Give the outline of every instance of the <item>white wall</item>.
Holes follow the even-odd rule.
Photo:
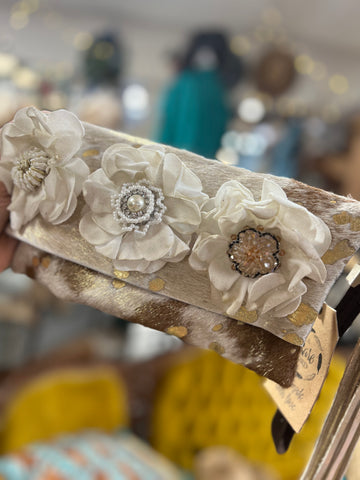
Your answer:
[[[8,49],[35,68],[43,68],[50,63],[65,62],[74,66],[78,64],[79,54],[74,48],[72,42],[77,32],[82,31],[96,33],[109,28],[119,33],[125,44],[127,53],[126,66],[126,77],[130,80],[141,81],[151,92],[151,101],[154,103],[160,90],[170,77],[171,73],[167,59],[167,54],[182,47],[187,35],[186,29],[179,25],[176,29],[173,24],[169,27],[144,20],[144,14],[138,20],[134,15],[127,17],[115,11],[109,12],[98,7],[95,15],[85,8],[76,8],[72,9],[68,7],[61,10],[61,1],[47,3],[43,2],[43,7],[31,16],[29,24],[23,29],[14,31],[9,24],[10,6],[15,3],[8,0],[2,0],[0,7],[0,51]],[[297,42],[298,53],[309,53],[313,58],[326,64],[330,73],[340,73],[347,76],[350,86],[350,92],[340,97],[331,93],[327,85],[327,80],[316,82],[300,76],[295,86],[289,94],[320,111],[325,107],[331,105],[339,106],[340,110],[356,107],[360,101],[360,73],[356,50],[337,50],[332,46],[309,44],[304,40],[302,45]],[[248,33],[255,27],[249,25]],[[189,11],[189,16],[194,13]],[[149,8],[152,2],[148,2]]]

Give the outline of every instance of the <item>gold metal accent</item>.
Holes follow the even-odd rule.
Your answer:
[[[186,327],[184,326],[180,326],[173,326],[169,327],[165,330],[167,334],[175,336],[179,338],[181,338],[185,337],[188,333],[188,331]]]
[[[32,263],[33,267],[38,267],[40,265],[40,261],[39,257],[35,256],[32,259]]]
[[[222,330],[223,328],[223,324],[220,323],[220,324],[215,325],[212,329],[213,332],[217,332]]]
[[[41,259],[41,266],[47,269],[50,265],[51,261],[51,258],[49,256],[45,256],[45,257]]]
[[[159,278],[155,278],[149,282],[149,289],[154,292],[162,291],[165,286],[165,282],[163,279]]]
[[[211,351],[212,350],[221,355],[224,353],[225,353],[225,351],[224,347],[217,342],[211,342],[208,347]]]
[[[304,325],[308,325],[312,323],[316,320],[317,316],[318,315],[316,310],[308,305],[304,303],[301,303],[297,310],[291,314],[287,316],[288,320],[289,320],[295,325],[299,327]]]
[[[118,279],[123,280],[128,278],[130,274],[131,273],[127,271],[123,271],[115,270],[113,272],[114,276]]]
[[[87,268],[81,266],[74,263],[68,262],[64,262],[61,266],[59,270],[59,274],[65,282],[67,286],[70,290],[76,294],[82,294],[84,291],[92,288],[96,282],[97,278],[97,273]]]
[[[333,221],[338,225],[343,225],[351,222],[351,216],[348,212],[344,211],[343,212],[336,214],[333,217]]]
[[[118,279],[113,279],[112,282],[112,286],[116,289],[120,289],[126,286],[126,283]]]
[[[337,225],[341,225],[350,224],[350,229],[353,231],[360,231],[360,217],[355,217],[350,214],[350,213],[344,211],[340,213],[333,216],[333,220]]]
[[[283,336],[283,340],[284,340],[295,345],[302,346],[304,342],[303,341],[297,334],[293,333],[288,333]]]
[[[86,158],[87,157],[96,156],[100,154],[99,150],[95,149],[91,149],[84,151],[82,155],[82,157]]]
[[[351,230],[356,232],[360,231],[360,217],[352,217],[350,224],[350,226]]]
[[[339,260],[344,259],[354,254],[355,250],[350,244],[349,240],[345,239],[338,243],[331,249],[330,249],[323,255],[322,260],[325,264],[329,265],[333,265]]]
[[[245,323],[249,323],[251,324],[256,322],[258,318],[258,314],[256,310],[248,311],[245,307],[241,306],[234,316],[234,318],[241,322]]]

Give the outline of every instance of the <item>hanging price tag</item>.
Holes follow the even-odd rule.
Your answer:
[[[327,375],[332,356],[339,337],[337,324],[336,311],[327,305],[325,303],[321,313],[317,318],[302,350],[299,357],[296,374],[292,385],[288,388],[283,388],[268,379],[265,383],[265,387],[277,405],[278,408],[291,426],[295,432],[299,432],[306,421],[319,395],[324,382]]]

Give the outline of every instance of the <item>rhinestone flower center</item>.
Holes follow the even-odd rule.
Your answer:
[[[111,200],[111,205],[113,209],[113,217],[116,222],[122,224],[125,231],[135,231],[145,235],[151,225],[160,223],[166,208],[164,204],[164,196],[162,190],[150,184],[146,179],[137,183],[128,183],[123,185],[119,194],[113,194]]]
[[[273,272],[279,267],[280,263],[278,255],[280,254],[280,245],[278,239],[272,234],[268,232],[262,232],[254,228],[246,228],[233,236],[227,252],[232,264],[232,268],[237,271],[242,275],[249,278],[255,278]]]
[[[49,162],[50,158],[44,151],[37,147],[31,147],[31,148],[21,153],[17,159],[15,165],[12,169],[12,177],[15,185],[27,192],[33,192],[38,189],[49,172]]]

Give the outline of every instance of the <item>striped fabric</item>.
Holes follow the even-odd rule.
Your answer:
[[[188,478],[163,457],[158,454],[147,445],[130,433],[125,432],[113,437],[93,432],[80,436],[67,436],[51,444],[34,444],[17,453],[0,458],[0,480],[7,480],[184,480]]]

